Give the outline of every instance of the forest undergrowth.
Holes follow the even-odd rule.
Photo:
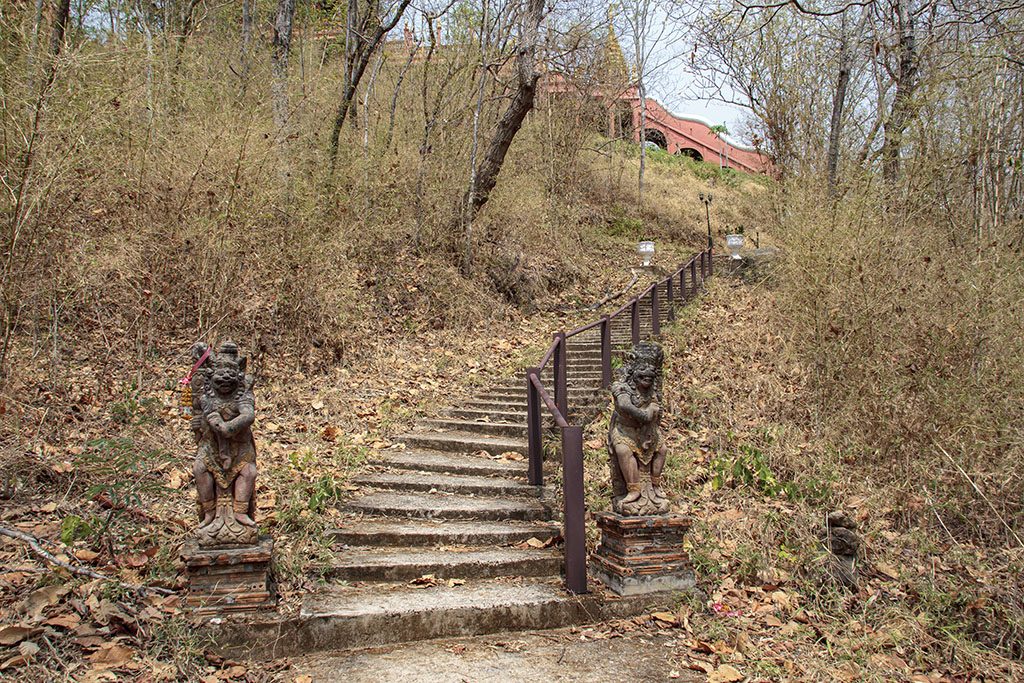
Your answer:
[[[1023,616],[1021,597],[1023,546],[999,543],[954,526],[948,512],[956,509],[979,525],[995,522],[982,492],[943,485],[938,461],[928,461],[938,472],[908,480],[890,467],[860,460],[849,451],[865,442],[838,438],[832,419],[819,418],[814,369],[801,358],[784,302],[779,266],[767,280],[748,283],[722,275],[711,281],[706,295],[688,305],[666,334],[665,396],[669,459],[665,476],[677,498],[677,510],[695,519],[690,550],[702,595],[681,599],[676,610],[608,623],[583,632],[587,638],[627,637],[648,632],[676,636],[679,646],[668,659],[671,669],[710,675],[709,680],[796,681],[913,681],[921,683],[1018,680],[1024,673],[1020,663]],[[858,585],[854,591],[837,585],[829,572],[830,557],[821,542],[828,512],[841,511],[856,521],[861,540]],[[599,510],[610,494],[603,416],[588,427],[585,438],[587,505]],[[739,677],[715,679],[725,664]],[[589,528],[590,544],[598,541],[596,528]]]

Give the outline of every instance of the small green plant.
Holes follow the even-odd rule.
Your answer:
[[[86,538],[93,534],[93,526],[77,515],[70,515],[65,517],[61,524],[60,538],[61,542],[70,547],[79,539]]]
[[[609,235],[617,237],[628,237],[634,239],[638,237],[644,230],[644,225],[642,220],[630,217],[622,207],[617,205],[612,207],[607,229]]]
[[[749,444],[740,444],[738,451],[732,458],[717,456],[712,463],[715,474],[712,480],[712,485],[716,490],[721,488],[731,480],[740,485],[750,486],[773,498],[783,493],[792,500],[798,498],[799,489],[793,481],[780,482],[772,471],[763,451]]]
[[[152,496],[165,496],[170,489],[163,485],[153,473],[159,471],[165,465],[176,460],[172,454],[161,449],[149,450],[139,449],[132,439],[120,437],[94,440],[87,443],[87,449],[79,458],[78,465],[86,480],[93,482],[86,492],[88,498],[106,497],[111,503],[109,513],[102,522],[92,523],[65,520],[62,530],[62,540],[66,530],[71,538],[82,532],[84,523],[99,537],[106,537],[119,512],[132,507],[148,505],[147,499]]]
[[[122,386],[122,398],[111,405],[111,414],[115,422],[126,425],[141,425],[154,420],[155,411],[158,406],[158,400],[154,397],[140,398],[137,384]]]
[[[322,513],[331,505],[336,504],[344,494],[344,488],[333,476],[324,474],[306,488],[306,499],[310,510],[315,513]]]
[[[288,454],[288,458],[293,468],[300,471],[304,471],[308,469],[315,463],[315,459],[313,451],[307,448],[301,451],[296,450]]]

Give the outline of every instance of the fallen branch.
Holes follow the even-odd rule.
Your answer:
[[[606,298],[590,306],[587,310],[589,311],[593,311],[609,302],[619,298],[631,289],[639,278],[639,273],[632,269],[630,269],[633,276],[629,284],[617,294],[606,296]]]
[[[159,517],[137,506],[129,506],[122,502],[115,503],[103,493],[98,493],[91,499],[107,510],[123,510],[136,517],[145,521],[154,523],[169,522],[177,525],[186,528],[186,524],[181,518],[173,516],[165,517]]]
[[[41,546],[41,539],[25,532],[0,526],[0,534],[26,543],[35,555],[52,564],[60,567],[76,575],[108,581],[137,593],[142,597],[151,592],[161,595],[172,595],[176,593],[168,589],[130,584],[83,567],[76,567],[56,557]]]

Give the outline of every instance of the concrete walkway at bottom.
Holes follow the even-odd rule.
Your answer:
[[[541,631],[506,632],[475,637],[423,641],[392,647],[371,648],[332,655],[315,655],[292,660],[290,669],[281,673],[281,680],[317,683],[329,681],[364,682],[400,681],[404,683],[430,682],[449,683],[463,682],[504,683],[511,681],[567,681],[593,683],[679,680],[684,683],[707,680],[707,676],[686,667],[689,650],[683,645],[679,634],[630,634],[626,637],[610,638],[590,627]]]

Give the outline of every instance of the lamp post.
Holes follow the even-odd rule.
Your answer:
[[[712,248],[713,246],[710,224],[709,211],[709,207],[712,201],[712,196],[710,192],[706,195],[702,192],[698,194],[701,202],[705,204],[708,235],[708,249]]]

